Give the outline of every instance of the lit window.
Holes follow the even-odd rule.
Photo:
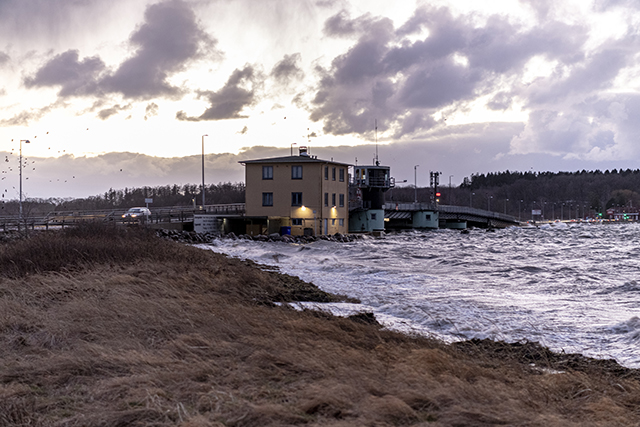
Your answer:
[[[262,169],[262,179],[265,180],[272,180],[273,178],[273,166],[263,166]]]
[[[292,197],[292,201],[291,205],[294,206],[302,206],[302,192],[293,192],[291,193]]]
[[[266,193],[262,193],[262,205],[265,206],[273,206],[273,193],[271,192],[264,192]]]
[[[292,166],[291,170],[292,174],[292,179],[302,179],[302,166],[300,165],[296,165],[298,166]]]

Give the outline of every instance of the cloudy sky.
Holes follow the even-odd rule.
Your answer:
[[[79,197],[99,194],[112,188],[201,182],[201,143],[204,134],[207,183],[243,181],[244,171],[237,161],[286,154],[300,145],[309,145],[312,155],[349,163],[372,163],[377,147],[381,163],[390,165],[396,180],[414,182],[414,165],[418,165],[418,185],[428,185],[429,170],[442,172],[441,183],[459,184],[466,175],[510,169],[544,171],[640,167],[640,3],[634,0],[511,0],[484,2],[469,0],[163,0],[0,0],[0,158],[3,162],[0,190],[6,198],[18,198],[20,140],[22,144],[24,194],[28,197]]]

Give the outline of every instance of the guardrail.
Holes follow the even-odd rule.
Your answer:
[[[121,223],[127,224],[141,222],[136,219],[123,218],[127,209],[108,209],[106,210],[75,210],[53,211],[46,214],[26,215],[21,219],[16,215],[8,216],[0,216],[0,229],[5,231],[26,228],[33,229],[37,228],[62,227],[88,221],[99,221]],[[236,216],[245,214],[245,203],[237,203],[233,204],[225,204],[207,205],[203,207],[182,206],[151,208],[151,216],[142,222],[152,223],[173,222],[192,222],[194,214],[232,215]]]

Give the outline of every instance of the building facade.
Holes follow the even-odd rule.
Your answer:
[[[300,147],[300,155],[242,161],[245,168],[246,198],[246,218],[255,218],[251,234],[262,234],[289,230],[292,235],[313,235],[346,233],[348,229],[348,183],[348,164],[318,159],[314,156],[308,155],[304,147]]]

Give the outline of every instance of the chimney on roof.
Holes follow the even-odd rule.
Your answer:
[[[300,146],[299,149],[299,155],[302,156],[309,156],[308,151],[308,150],[307,146]]]

